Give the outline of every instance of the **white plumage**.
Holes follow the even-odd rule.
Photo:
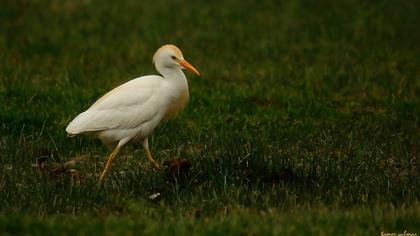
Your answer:
[[[101,176],[100,183],[108,171],[111,163],[122,146],[133,140],[141,142],[146,152],[148,159],[157,170],[161,170],[159,166],[152,158],[148,148],[148,137],[161,122],[167,120],[177,114],[186,104],[189,96],[187,79],[182,71],[185,68],[199,75],[199,72],[184,59],[180,50],[175,45],[166,45],[158,49],[153,58],[157,71],[163,76],[152,75],[140,77],[123,84],[107,93],[97,101],[87,110],[80,114],[70,122],[66,130],[69,135],[87,134],[96,136],[103,142],[107,144],[116,144],[116,147],[108,159],[107,164]]]

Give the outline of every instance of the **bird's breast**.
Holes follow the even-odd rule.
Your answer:
[[[188,88],[184,89],[181,89],[178,94],[169,97],[169,103],[166,108],[163,118],[165,121],[177,115],[185,106],[188,101],[189,97],[189,95]]]

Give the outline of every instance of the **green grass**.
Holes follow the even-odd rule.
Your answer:
[[[0,0],[0,234],[30,233],[83,234],[128,234],[271,235],[378,235],[382,232],[420,233],[420,177],[419,173],[420,59],[419,6],[413,1],[305,1],[301,0],[275,1],[162,1],[118,1],[22,1]],[[176,158],[186,158],[192,162],[187,178],[178,178],[174,184],[152,170],[139,144],[127,145],[116,160],[105,184],[98,188],[96,184],[109,150],[98,141],[86,137],[68,138],[64,130],[68,122],[108,90],[130,79],[155,72],[151,58],[157,47],[172,42],[181,48],[185,57],[203,74],[199,79],[188,73],[191,97],[188,106],[181,115],[158,128],[150,140],[152,153],[159,162]],[[154,193],[161,193],[161,199],[153,201],[147,197]],[[44,168],[35,165],[42,159]]]

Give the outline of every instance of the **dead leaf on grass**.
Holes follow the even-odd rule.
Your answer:
[[[170,182],[173,183],[183,183],[187,181],[188,180],[188,176],[189,170],[191,166],[191,161],[187,159],[177,158],[173,158],[173,159],[165,161],[164,163],[165,169],[165,175]]]

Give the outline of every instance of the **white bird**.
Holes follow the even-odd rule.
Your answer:
[[[153,75],[143,76],[127,82],[115,88],[96,101],[93,105],[70,122],[66,129],[67,133],[71,136],[82,134],[92,135],[100,139],[103,143],[116,145],[114,151],[110,154],[105,167],[98,182],[102,183],[114,159],[122,146],[131,141],[136,141],[141,143],[146,153],[146,157],[156,170],[161,171],[158,163],[153,159],[148,147],[148,137],[159,124],[174,116],[183,109],[187,102],[189,97],[188,84],[186,77],[181,69],[188,69],[199,76],[200,74],[192,65],[185,60],[180,50],[175,45],[164,45],[156,51],[153,57],[153,61],[157,71],[163,76]]]

